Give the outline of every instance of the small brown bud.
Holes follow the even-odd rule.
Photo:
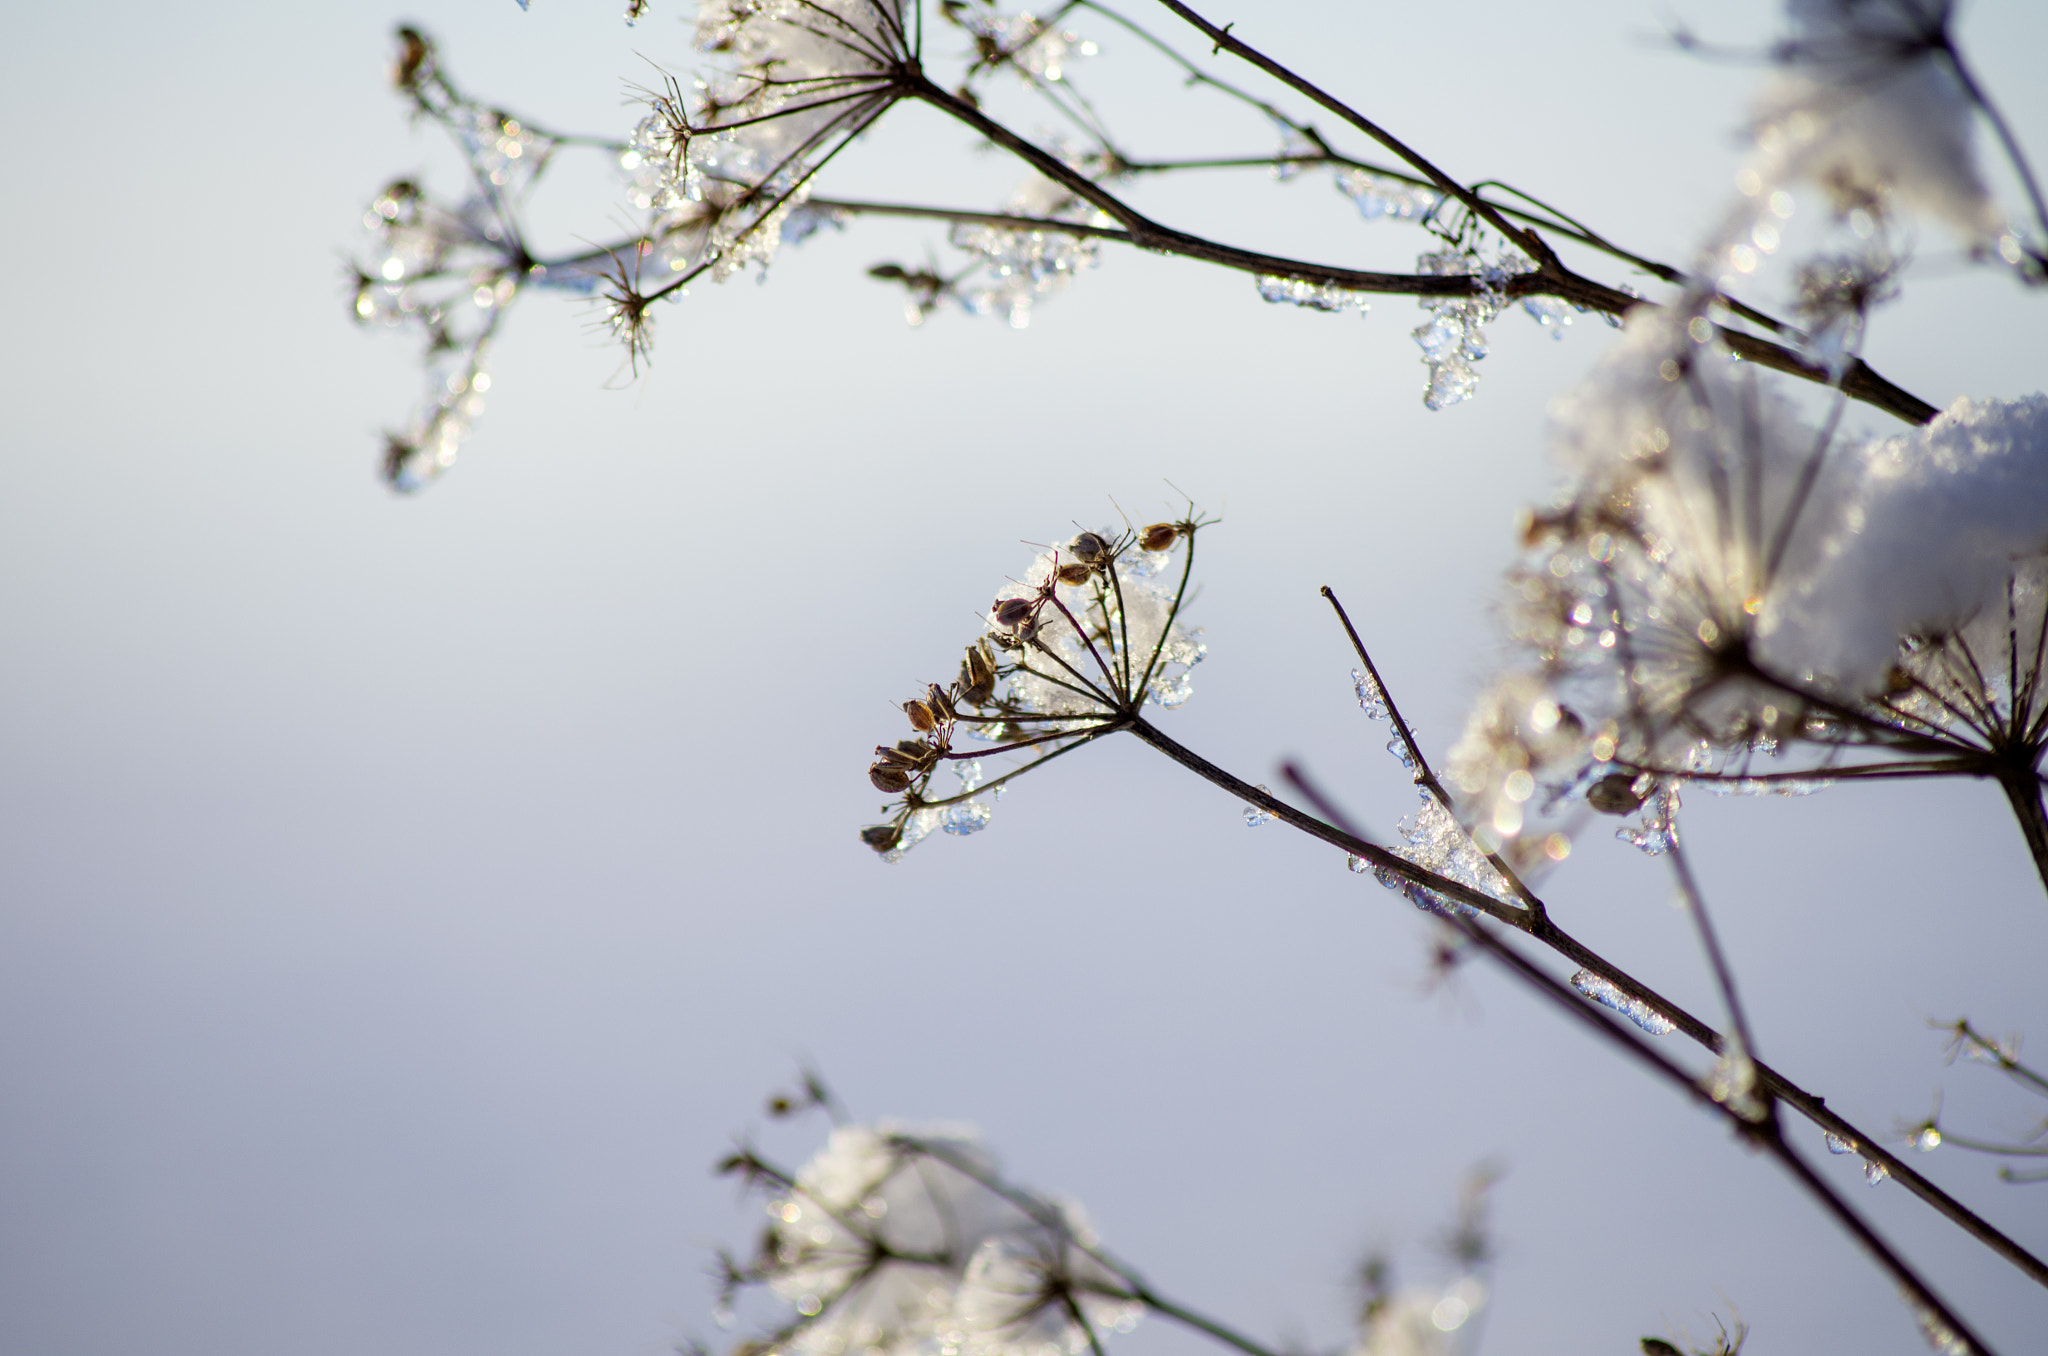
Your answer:
[[[1170,548],[1176,541],[1180,533],[1180,528],[1174,523],[1156,523],[1144,528],[1140,535],[1140,546],[1148,552],[1162,552]]]
[[[395,87],[401,90],[412,90],[417,84],[430,59],[432,51],[431,45],[419,30],[408,26],[400,26],[395,35],[399,43],[399,51],[393,65],[392,78]]]
[[[922,700],[912,700],[903,703],[902,707],[913,729],[921,733],[935,729],[938,723],[938,717],[929,704]]]
[[[1587,802],[1597,812],[1618,816],[1628,815],[1640,807],[1647,798],[1647,789],[1639,793],[1636,787],[1637,775],[1617,771],[1604,777],[1587,790]]]
[[[870,766],[869,773],[871,783],[877,790],[890,795],[899,794],[908,790],[911,780],[910,774],[903,768],[878,761]]]
[[[927,695],[924,700],[940,721],[952,721],[957,715],[947,691],[935,683],[928,685]]]
[[[1028,623],[1035,611],[1035,600],[1027,598],[1007,598],[997,600],[992,606],[991,615],[995,625],[1006,631],[1015,632]]]
[[[1085,583],[1093,575],[1088,565],[1077,563],[1070,563],[1059,568],[1056,575],[1061,584],[1073,586]]]
[[[861,840],[863,844],[878,852],[886,852],[892,850],[902,838],[902,827],[897,824],[885,824],[866,827],[861,830]]]
[[[1083,565],[1096,566],[1106,563],[1110,553],[1110,544],[1096,532],[1084,531],[1074,538],[1069,547],[1070,554]]]

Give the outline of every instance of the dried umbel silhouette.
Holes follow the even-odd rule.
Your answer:
[[[1201,515],[1062,535],[994,596],[979,636],[896,703],[904,721],[867,759],[868,784],[888,800],[861,841],[892,863],[934,830],[976,834],[1012,780],[1124,732],[1227,793],[1252,828],[1280,821],[1325,845],[1433,922],[1433,965],[1492,964],[1623,1057],[1693,1100],[1783,1171],[1900,1289],[1938,1350],[1989,1351],[1983,1340],[1787,1141],[1795,1115],[1876,1183],[1893,1182],[2039,1285],[2047,1265],[1766,1061],[1680,835],[1683,797],[1699,792],[1788,795],[1871,778],[1996,780],[2048,885],[2042,766],[2048,719],[2048,397],[1971,395],[1940,406],[1877,375],[1862,358],[1872,328],[1911,282],[1923,224],[1961,248],[1955,261],[2031,287],[2048,278],[2048,210],[2019,141],[1957,45],[1947,0],[1789,0],[1783,41],[1745,54],[1768,68],[1748,115],[1751,149],[1726,199],[1702,204],[1695,255],[1683,268],[1646,257],[1523,187],[1456,180],[1393,130],[1177,0],[1136,11],[1080,0],[1041,14],[1004,12],[991,0],[712,0],[694,11],[701,71],[638,89],[632,127],[618,137],[568,136],[460,91],[430,39],[401,28],[393,80],[417,116],[452,133],[473,186],[448,203],[407,179],[379,193],[365,219],[374,244],[349,281],[356,316],[424,334],[430,394],[419,416],[387,440],[387,478],[413,490],[446,470],[482,406],[488,349],[509,306],[529,286],[590,297],[635,374],[657,353],[654,315],[691,283],[761,275],[809,233],[879,215],[942,225],[951,255],[871,266],[918,326],[949,310],[1028,325],[1033,309],[1126,245],[1248,275],[1261,299],[1314,313],[1364,313],[1374,297],[1413,299],[1425,405],[1442,410],[1473,397],[1493,326],[1512,308],[1558,336],[1581,315],[1624,331],[1550,421],[1560,490],[1531,511],[1503,588],[1503,657],[1438,775],[1334,593],[1326,592],[1358,659],[1352,689],[1420,800],[1389,843],[1373,841],[1295,764],[1284,798],[1212,763],[1155,723],[1186,698],[1205,644],[1184,621]],[[787,1307],[748,1352],[1078,1355],[1140,1311],[1180,1321],[1251,1356],[1268,1349],[1155,1293],[1100,1247],[1077,1210],[1009,1183],[964,1131],[842,1124],[810,1167],[789,1173],[744,1149],[727,1166],[769,1196],[770,1228],[754,1260],[725,1264],[727,1300],[765,1291]],[[1618,819],[1616,837],[1668,864],[1722,1010],[1703,1021],[1564,929],[1536,888],[1588,828]],[[1249,171],[1295,185],[1325,176],[1375,231],[1416,231],[1413,271],[1385,273],[1291,258],[1189,233],[1137,205],[1147,183],[1168,175]],[[1002,201],[972,206],[825,195],[894,106],[908,101],[935,111],[1017,165],[1023,181]],[[1277,150],[1173,159],[1142,154],[1080,89],[1099,73],[1097,35],[1113,35],[1196,91],[1234,103]],[[559,152],[611,157],[633,225],[615,239],[548,256],[527,244],[522,204]],[[1454,1350],[1486,1295],[1477,1254],[1450,1288],[1398,1292],[1369,1267],[1358,1354]],[[1890,1138],[1917,1153],[1952,1144],[2003,1157],[2012,1182],[2041,1147],[1947,1131],[1937,1110]],[[2016,1049],[1958,1021],[1954,1048],[2032,1094],[2048,1089]],[[1022,134],[1018,104],[1064,125],[1058,137]],[[1872,434],[1857,419],[1894,415],[1906,429]],[[820,1087],[788,1108],[832,1108]],[[1685,32],[1679,45],[1730,54]]]

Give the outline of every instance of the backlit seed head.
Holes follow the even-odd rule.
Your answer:
[[[937,718],[942,722],[954,720],[956,714],[950,698],[946,691],[937,684],[929,684],[924,702],[930,707]]]
[[[928,732],[936,728],[939,719],[932,708],[926,701],[916,699],[903,703],[903,709],[913,729],[921,733]]]
[[[1069,553],[1083,565],[1098,566],[1106,563],[1110,555],[1110,544],[1097,533],[1085,531],[1076,536],[1070,544]]]
[[[1157,523],[1145,527],[1140,535],[1140,544],[1143,549],[1150,552],[1163,552],[1172,546],[1180,534],[1179,526],[1172,523]]]
[[[1631,814],[1647,800],[1648,788],[1638,790],[1636,783],[1639,779],[1633,774],[1618,771],[1601,778],[1587,792],[1587,803],[1597,812],[1619,816]]]
[[[1083,584],[1091,577],[1092,571],[1088,565],[1077,563],[1070,563],[1059,568],[1057,576],[1061,584],[1073,586]]]
[[[911,776],[906,769],[878,761],[870,766],[869,775],[871,783],[877,790],[890,795],[899,794],[907,790],[911,782]]]

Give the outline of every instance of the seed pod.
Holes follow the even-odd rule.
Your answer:
[[[938,717],[928,702],[913,699],[902,704],[902,708],[914,730],[922,733],[932,731],[938,725]]]
[[[978,641],[967,648],[962,665],[958,689],[960,702],[970,705],[978,706],[987,702],[993,694],[996,677],[994,662],[985,641]]]
[[[860,836],[863,844],[878,852],[886,852],[892,850],[900,841],[902,834],[901,824],[884,824],[862,828]]]
[[[955,719],[957,714],[946,691],[934,682],[928,685],[928,690],[924,701],[941,721],[950,721]]]
[[[1092,576],[1092,571],[1086,564],[1070,563],[1059,568],[1056,575],[1061,584],[1073,586],[1085,583]]]
[[[1597,812],[1618,816],[1630,815],[1641,806],[1647,798],[1647,787],[1640,793],[1636,787],[1637,776],[1624,772],[1616,772],[1603,777],[1589,788],[1587,795],[1588,804]]]
[[[877,746],[875,750],[877,765],[902,768],[916,768],[922,763],[928,746],[917,740],[906,740],[893,747],[887,746]]]
[[[1069,553],[1083,565],[1098,566],[1106,563],[1110,553],[1110,545],[1101,535],[1090,531],[1084,531],[1077,535],[1069,545]]]
[[[1140,535],[1140,546],[1148,552],[1162,552],[1170,548],[1176,541],[1180,533],[1180,529],[1176,524],[1163,522],[1147,526]]]
[[[870,766],[869,773],[871,784],[882,793],[892,795],[902,793],[909,788],[911,780],[909,773],[903,768],[878,761]]]
[[[1035,600],[1027,598],[1003,598],[992,604],[991,615],[996,626],[1004,631],[1017,632],[1029,622],[1035,611]]]

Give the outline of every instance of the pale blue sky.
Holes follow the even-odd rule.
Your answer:
[[[1556,345],[1519,316],[1502,321],[1477,400],[1428,415],[1408,305],[1384,300],[1364,322],[1264,306],[1241,276],[1114,253],[1023,331],[949,315],[911,332],[866,265],[923,254],[925,228],[862,224],[786,254],[765,286],[703,287],[663,317],[652,375],[623,391],[582,307],[529,298],[500,346],[490,409],[450,478],[412,502],[375,483],[375,435],[416,397],[409,340],[353,329],[338,272],[367,199],[392,174],[453,169],[382,83],[392,21],[425,23],[467,85],[540,119],[622,132],[621,82],[689,55],[671,5],[629,33],[607,5],[436,2],[409,7],[114,4],[18,14],[0,64],[11,190],[0,236],[15,265],[0,390],[0,1350],[33,1356],[654,1353],[709,1326],[708,1249],[749,1241],[756,1223],[705,1170],[802,1055],[864,1113],[976,1121],[1020,1178],[1082,1199],[1106,1240],[1159,1282],[1260,1333],[1337,1342],[1359,1253],[1433,1232],[1468,1164],[1496,1158],[1502,1263],[1487,1350],[1612,1352],[1732,1301],[1756,1328],[1751,1353],[1920,1350],[1888,1286],[1764,1160],[1485,973],[1421,995],[1427,929],[1406,906],[1134,744],[1100,747],[1017,785],[981,838],[932,842],[884,869],[852,837],[874,808],[863,754],[899,723],[891,703],[950,670],[993,588],[1067,524],[1165,507],[1169,479],[1227,518],[1202,544],[1208,659],[1172,729],[1255,782],[1301,755],[1384,831],[1410,796],[1349,699],[1348,654],[1315,589],[1342,591],[1432,750],[1445,747],[1486,667],[1491,583],[1512,553],[1515,509],[1547,492],[1541,411],[1609,340],[1585,322]],[[2022,1110],[1972,1070],[1944,1070],[1921,1018],[1962,1012],[2048,1039],[2048,908],[1994,790],[1948,786],[1694,807],[1690,830],[1769,1057],[1869,1127],[1924,1114],[1935,1086],[1989,1129],[2018,1129]],[[1679,258],[1725,194],[1748,73],[1671,54],[1653,6],[1268,4],[1237,29],[1383,117],[1465,177],[1512,176],[1648,251]],[[1929,282],[1876,336],[1877,365],[1934,400],[2039,389],[2045,301],[1986,278]],[[1699,1011],[1714,1003],[1662,873],[1619,846],[1589,840],[1549,891],[1572,927]],[[1251,245],[1401,265],[1415,238],[1362,224],[1326,183],[1219,177],[1157,188],[1159,212]],[[2048,1327],[2048,1298],[1888,1185],[1857,1199],[2009,1353]],[[830,190],[993,202],[1017,176],[913,112],[849,155]],[[1101,32],[1115,110],[1153,144],[1261,152],[1268,130],[1206,108]],[[2037,150],[2048,151],[2043,13],[2011,0],[1969,12],[1985,76]],[[2038,1251],[2048,1249],[2045,1201],[1946,1151],[1925,1169]],[[564,243],[619,218],[611,181],[590,167],[539,218]],[[1712,20],[1753,39],[1769,11],[1748,5]],[[1184,1350],[1155,1327],[1131,1351]]]

